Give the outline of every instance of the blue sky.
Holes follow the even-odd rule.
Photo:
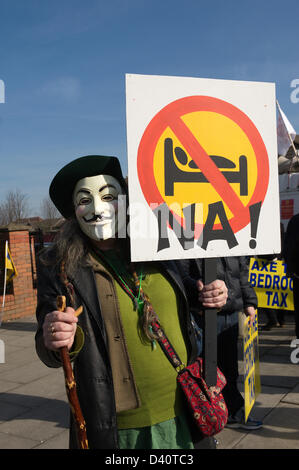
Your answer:
[[[9,190],[17,189],[28,196],[30,215],[38,214],[41,200],[48,195],[48,187],[54,175],[64,164],[82,155],[93,154],[117,155],[120,159],[124,174],[127,174],[125,96],[125,74],[130,73],[276,82],[277,100],[299,134],[299,103],[291,103],[291,81],[299,78],[298,34],[299,0],[272,1],[202,0],[63,0],[0,0],[0,78],[5,84],[5,103],[0,103],[0,153],[1,163],[0,186],[0,203]]]

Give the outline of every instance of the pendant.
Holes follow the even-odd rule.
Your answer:
[[[137,299],[135,296],[134,301],[134,307],[136,308],[134,308],[138,313],[139,316],[142,316],[143,314],[144,305],[144,301],[141,299]]]

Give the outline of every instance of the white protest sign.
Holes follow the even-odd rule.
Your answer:
[[[275,84],[269,83],[178,77],[134,75],[128,74],[126,79],[127,132],[131,254],[133,261],[252,255],[280,252],[279,188],[278,181]]]

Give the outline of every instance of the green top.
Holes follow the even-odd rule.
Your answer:
[[[123,325],[129,354],[141,402],[140,408],[118,413],[117,420],[119,429],[125,429],[151,426],[158,423],[169,420],[182,413],[181,401],[182,397],[176,381],[177,373],[166,357],[158,343],[153,350],[152,344],[141,336],[140,331],[138,313],[134,308],[133,301],[118,283],[114,280],[119,303],[121,318]],[[177,293],[167,277],[158,270],[156,266],[147,263],[143,269],[142,288],[149,298],[169,339],[183,362],[187,362],[187,352],[180,324]],[[118,256],[113,252],[104,252],[111,264],[126,282],[128,286],[132,287],[132,282]]]
[[[121,316],[127,342],[128,349],[141,402],[141,407],[136,409],[122,412],[118,414],[118,428],[131,428],[148,426],[171,419],[180,413],[180,397],[178,393],[176,379],[177,373],[166,357],[158,344],[154,350],[150,343],[142,341],[137,328],[138,314],[133,308],[132,301],[119,285],[115,283],[119,301]],[[176,294],[169,282],[164,276],[152,268],[147,270],[147,274],[142,283],[143,290],[149,297],[162,325],[166,325],[167,335],[184,363],[187,359],[187,353],[180,327]]]

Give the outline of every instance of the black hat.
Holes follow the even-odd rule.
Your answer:
[[[123,189],[127,192],[127,186],[123,177],[119,161],[116,157],[110,156],[90,155],[88,156],[84,156],[70,162],[59,171],[53,179],[50,185],[49,191],[50,197],[56,207],[63,216],[63,217],[68,218],[74,215],[73,192],[78,181],[85,177],[89,177],[103,174],[115,177],[119,182]]]

